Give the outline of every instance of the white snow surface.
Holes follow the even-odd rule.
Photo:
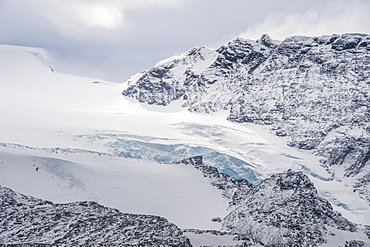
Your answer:
[[[218,229],[220,224],[210,221],[215,217],[224,217],[227,212],[228,202],[215,187],[211,186],[201,173],[190,166],[170,164],[163,164],[119,157],[112,157],[111,155],[72,150],[65,152],[61,150],[39,149],[32,149],[22,146],[9,145],[0,147],[0,174],[1,185],[11,188],[24,194],[40,198],[44,198],[57,203],[64,203],[83,200],[98,202],[106,206],[116,208],[123,212],[127,212],[139,214],[160,215],[183,228],[192,227],[208,229]]]
[[[10,46],[0,46],[0,142],[18,144],[41,148],[66,148],[90,150],[109,153],[119,153],[123,145],[136,154],[131,156],[148,162],[106,155],[97,155],[93,153],[75,154],[49,153],[41,149],[15,148],[1,147],[0,159],[1,165],[0,185],[9,187],[15,191],[55,202],[63,202],[79,200],[95,200],[104,205],[118,208],[124,212],[131,212],[164,216],[181,227],[191,228],[218,229],[219,225],[210,221],[210,217],[221,217],[226,215],[226,201],[221,198],[221,192],[209,185],[207,179],[202,177],[200,172],[186,166],[159,164],[152,160],[175,160],[174,151],[187,157],[204,152],[208,154],[209,160],[204,160],[206,164],[222,167],[224,160],[237,159],[239,163],[231,162],[225,171],[236,176],[249,178],[256,182],[276,172],[281,172],[287,169],[300,170],[306,173],[314,183],[320,194],[331,202],[334,207],[350,220],[357,223],[370,224],[370,210],[367,203],[341,183],[331,177],[319,162],[320,157],[287,146],[284,138],[276,137],[263,127],[250,124],[231,123],[226,120],[227,112],[205,115],[191,113],[181,106],[181,101],[177,101],[166,107],[145,105],[123,97],[121,93],[125,85],[53,72],[44,51],[40,49]],[[204,50],[204,64],[212,63],[212,52]],[[158,144],[169,148],[168,154],[156,154]],[[36,172],[34,163],[41,168]],[[196,73],[203,68],[193,68]],[[220,156],[223,161],[219,164]]]
[[[191,242],[194,247],[211,246],[232,246],[241,245],[243,241],[234,240],[235,236],[225,235],[218,235],[220,236],[214,235],[209,233],[197,234],[190,232],[185,232],[184,234],[189,238]],[[257,247],[262,246],[257,244],[255,246]]]

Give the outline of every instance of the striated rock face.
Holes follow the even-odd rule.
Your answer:
[[[323,162],[326,166],[341,166],[345,169],[343,176],[355,178],[355,189],[370,203],[369,175],[370,139],[370,36],[362,34],[338,34],[318,37],[307,37],[297,36],[289,37],[281,42],[272,41],[266,34],[256,41],[247,40],[239,38],[215,50],[204,48],[195,48],[186,53],[159,63],[153,68],[138,75],[127,81],[128,87],[122,94],[150,104],[167,105],[175,100],[183,99],[183,105],[191,111],[205,113],[225,110],[229,111],[229,121],[248,122],[266,125],[278,136],[285,136],[289,145],[302,149],[311,150],[316,154],[324,157]]]
[[[193,166],[202,172],[204,176],[211,180],[211,184],[219,189],[224,191],[224,196],[230,200],[230,212],[222,221],[222,230],[247,236],[251,242],[258,243],[268,246],[317,246],[321,244],[327,243],[330,236],[335,236],[341,232],[348,232],[352,234],[353,240],[347,239],[349,243],[356,242],[356,238],[361,234],[357,226],[346,219],[338,212],[334,211],[330,203],[326,200],[318,195],[317,191],[313,184],[306,175],[301,172],[296,172],[289,170],[283,173],[274,174],[271,177],[261,181],[257,186],[253,187],[244,180],[236,180],[222,173],[219,173],[217,169],[203,164],[202,157],[199,156],[184,160],[180,163]]]
[[[269,246],[314,246],[326,243],[329,235],[333,234],[329,229],[330,227],[344,231],[354,232],[357,230],[355,225],[343,217],[337,212],[335,212],[329,202],[319,196],[314,186],[307,176],[299,172],[287,171],[287,172],[274,175],[264,180],[258,185],[243,196],[243,201],[239,198],[233,210],[223,221],[223,228],[226,230],[245,233]]]
[[[191,246],[189,239],[183,235],[182,231],[177,226],[158,216],[126,214],[122,213],[115,209],[108,208],[100,205],[94,202],[77,202],[65,204],[54,204],[50,202],[19,194],[5,187],[0,187],[0,245],[31,246],[143,246]]]

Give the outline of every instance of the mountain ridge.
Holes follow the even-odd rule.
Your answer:
[[[169,105],[172,101],[183,99],[183,106],[192,112],[207,113],[224,110],[229,113],[228,119],[234,122],[267,125],[272,133],[286,138],[288,145],[311,152],[322,157],[322,165],[338,180],[350,180],[346,182],[370,204],[369,174],[370,140],[370,57],[370,36],[366,34],[334,34],[317,37],[292,36],[279,43],[272,41],[268,35],[263,35],[260,40],[254,41],[238,38],[217,49],[195,48],[172,60],[168,60],[142,73],[134,79],[126,82],[128,86],[122,94],[148,104]],[[208,67],[198,65],[200,61],[212,60]],[[198,68],[202,68],[201,72],[193,73]],[[206,53],[211,55],[201,58]]]
[[[10,189],[5,187],[0,187],[1,207],[0,242],[3,244],[29,244],[65,246],[77,245],[75,246],[99,245],[122,246],[122,242],[126,246],[191,246],[189,239],[183,235],[182,231],[175,225],[169,222],[164,218],[157,216],[126,214],[120,212],[116,209],[107,208],[95,202],[76,202],[64,204],[54,204],[49,201],[45,201],[17,193]]]

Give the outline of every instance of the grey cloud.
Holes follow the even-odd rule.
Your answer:
[[[180,1],[166,0],[162,1],[146,0],[96,0],[92,1],[82,0],[57,0],[53,1],[43,0],[0,0],[0,23],[7,23],[0,26],[0,43],[42,47],[50,52],[54,66],[58,71],[121,82],[134,73],[149,68],[159,60],[186,51],[195,46],[217,46],[241,34],[249,38],[257,38],[263,33],[270,32],[273,38],[299,33],[311,35],[317,26],[321,31],[328,33],[351,30],[370,33],[369,21],[364,16],[364,9],[370,9],[367,1],[356,0],[348,2],[343,0],[331,1],[316,0],[308,1],[284,0],[262,0],[258,1],[244,0],[184,0]],[[101,15],[101,20],[110,10],[117,18],[115,24],[105,26],[87,18],[91,15],[92,20],[97,10],[93,8],[86,12],[84,17],[79,16],[90,3],[96,6],[106,6],[109,10]],[[347,10],[346,14],[341,14],[335,21],[348,27],[340,29],[329,23],[338,11],[334,9]],[[357,15],[358,22],[350,25],[343,20]],[[317,16],[309,17],[310,13]],[[304,29],[297,29],[303,25]]]
[[[279,13],[267,16],[264,20],[254,25],[252,25],[240,35],[244,37],[254,38],[258,37],[263,33],[269,33],[274,39],[282,39],[288,36],[295,35],[299,35],[316,36],[335,33],[369,33],[370,29],[370,17],[367,12],[370,8],[370,1],[356,1],[336,0],[334,1],[327,1],[324,5],[317,8],[310,8],[300,12],[294,12],[285,14]]]

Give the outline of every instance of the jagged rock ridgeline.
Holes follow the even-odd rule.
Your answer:
[[[335,165],[344,167],[344,177],[354,177],[357,182],[353,185],[362,197],[370,202],[369,178],[370,174],[368,170],[370,151],[370,36],[363,34],[348,34],[338,35],[334,34],[320,37],[309,37],[297,36],[289,37],[281,42],[272,41],[267,34],[255,41],[238,38],[215,50],[204,48],[194,48],[188,52],[159,63],[154,67],[135,76],[127,81],[128,86],[122,94],[150,104],[167,105],[173,101],[183,99],[183,105],[191,111],[207,113],[222,110],[229,111],[229,120],[237,122],[248,122],[266,125],[278,136],[285,136],[289,145],[297,148],[311,150],[316,154],[324,157],[323,164],[329,167]],[[335,169],[329,171],[335,173]]]
[[[108,208],[100,205],[94,202],[78,202],[63,204],[56,204],[20,194],[17,193],[8,188],[0,187],[0,245],[35,246],[147,246],[191,246],[190,241],[177,226],[169,222],[164,218],[156,216],[128,214],[122,213],[115,209]]]

